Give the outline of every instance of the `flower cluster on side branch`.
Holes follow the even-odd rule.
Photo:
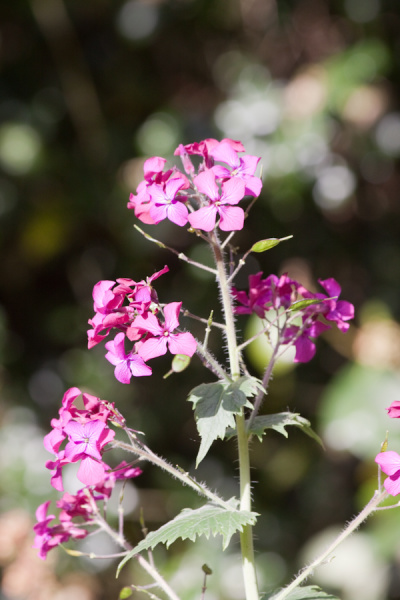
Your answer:
[[[318,281],[328,294],[316,293],[311,292],[298,282],[285,274],[281,276],[271,275],[262,279],[262,272],[249,276],[249,292],[233,289],[234,296],[238,304],[235,309],[237,314],[255,314],[262,319],[268,319],[268,312],[285,314],[284,324],[280,324],[278,320],[273,323],[279,331],[278,344],[285,346],[294,344],[296,350],[294,362],[308,362],[314,357],[316,349],[314,339],[331,327],[326,321],[335,322],[340,331],[345,332],[349,329],[349,322],[354,316],[354,307],[351,303],[339,299],[342,287],[332,278]]]

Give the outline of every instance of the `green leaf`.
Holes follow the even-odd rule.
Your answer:
[[[288,438],[288,434],[285,428],[288,426],[296,426],[302,429],[303,432],[316,441],[323,447],[323,443],[320,437],[313,430],[309,421],[299,415],[299,413],[284,412],[273,414],[260,416],[255,418],[249,430],[252,433],[256,435],[262,442],[262,436],[266,433],[266,429],[272,429],[280,433]]]
[[[331,600],[340,600],[337,596],[327,593],[322,590],[318,586],[312,585],[313,586],[299,587],[295,589],[286,596],[285,600],[316,600],[320,599]],[[277,598],[281,592],[270,594],[262,596],[262,600],[273,600]]]
[[[122,588],[120,592],[119,597],[120,600],[124,600],[132,595],[133,591],[132,588],[127,586],[127,587]]]
[[[261,253],[271,249],[279,244],[280,242],[285,241],[292,238],[293,236],[291,235],[283,238],[270,238],[258,241],[252,246],[251,251],[254,252]]]
[[[249,397],[254,396],[263,385],[257,378],[244,376],[231,383],[223,381],[198,386],[190,392],[188,399],[194,406],[197,428],[201,437],[201,441],[196,463],[196,468],[206,455],[213,442],[218,438],[224,439],[227,428],[235,428],[235,415],[240,414],[244,406],[252,408],[252,404],[248,401]]]
[[[232,510],[213,504],[207,504],[196,510],[189,509],[185,509],[176,517],[158,529],[157,531],[151,532],[135,547],[129,553],[121,562],[118,567],[117,576],[126,562],[135,555],[144,550],[153,549],[160,543],[165,544],[167,548],[178,539],[188,539],[195,541],[196,537],[200,535],[204,535],[208,538],[219,534],[223,536],[223,549],[225,550],[233,534],[243,530],[243,526],[251,524],[254,525],[256,521],[257,513],[232,509]]]

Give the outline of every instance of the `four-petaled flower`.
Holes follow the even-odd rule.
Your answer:
[[[376,457],[375,460],[383,472],[388,476],[384,482],[384,486],[388,493],[393,496],[400,494],[400,455],[393,451],[380,452]]]
[[[132,351],[128,353],[125,353],[124,345],[125,335],[121,332],[116,335],[113,341],[106,343],[105,346],[108,351],[105,357],[111,364],[115,365],[115,369],[114,371],[116,379],[122,383],[129,384],[132,375],[137,377],[140,376],[148,376],[152,374],[152,370],[144,361],[142,357]]]
[[[150,209],[150,215],[155,224],[167,218],[172,222],[180,226],[184,226],[188,221],[188,210],[181,197],[177,196],[178,191],[186,186],[186,180],[182,178],[173,178],[167,181],[164,188],[158,184],[153,184],[148,188],[148,192],[151,198],[152,202]]]
[[[188,218],[190,223],[193,228],[209,232],[214,229],[217,215],[220,217],[219,228],[224,231],[235,231],[243,228],[244,220],[244,212],[242,208],[233,205],[238,204],[245,194],[245,186],[243,180],[237,177],[228,180],[221,185],[222,193],[220,193],[216,180],[215,174],[210,170],[201,172],[198,176],[194,178],[194,182],[199,192],[207,196],[210,200],[209,204],[190,214]]]
[[[191,357],[196,352],[197,342],[190,332],[177,333],[173,333],[179,326],[179,322],[178,317],[182,303],[180,302],[174,302],[166,305],[163,310],[165,322],[162,325],[154,314],[148,313],[146,317],[138,316],[134,322],[134,326],[152,335],[138,345],[138,353],[145,361],[155,357],[161,356],[167,352],[167,347],[172,354],[183,354]]]

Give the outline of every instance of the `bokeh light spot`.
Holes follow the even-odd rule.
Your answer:
[[[29,172],[34,166],[41,148],[41,140],[37,131],[31,126],[21,123],[6,122],[0,128],[0,161],[5,171],[13,175],[23,175]]]
[[[155,30],[157,26],[159,18],[158,13],[158,8],[153,4],[145,3],[138,0],[130,0],[122,6],[117,16],[117,28],[121,35],[130,40],[142,40],[150,36]]]
[[[180,129],[177,120],[167,113],[155,113],[148,118],[140,128],[137,134],[136,139],[141,151],[147,155],[154,155],[161,156],[167,154],[172,153],[179,143]]]
[[[344,165],[337,165],[335,166],[329,166],[324,168],[320,171],[313,191],[314,199],[317,205],[326,210],[334,210],[339,208],[351,195],[354,191],[356,186],[356,180],[354,175],[350,169]]]
[[[349,18],[355,22],[360,23],[365,23],[371,21],[376,18],[379,12],[380,8],[380,0],[362,0],[361,2],[358,0],[345,0],[345,9]]]
[[[398,156],[400,153],[400,113],[389,113],[381,120],[376,129],[375,134],[376,143],[383,152],[390,156]]]

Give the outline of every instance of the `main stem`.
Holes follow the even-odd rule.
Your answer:
[[[233,381],[240,377],[239,355],[235,327],[231,292],[220,242],[215,231],[210,237],[214,253],[218,276],[218,280],[225,319],[226,331],[225,330],[229,356],[230,374]],[[251,511],[251,489],[249,447],[249,438],[246,430],[243,410],[236,418],[239,463],[240,485],[240,510]],[[242,558],[242,563],[246,600],[259,600],[259,594],[255,567],[252,526],[248,525],[243,527],[243,531],[240,535]]]

